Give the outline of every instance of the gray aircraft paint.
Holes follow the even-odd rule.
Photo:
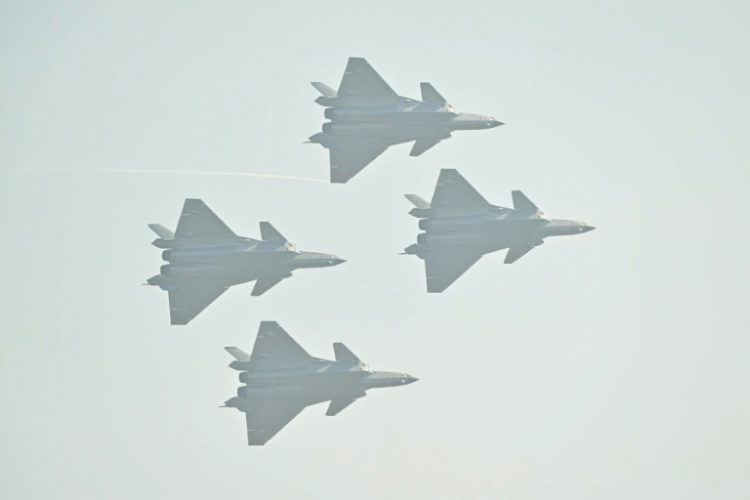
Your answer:
[[[168,263],[161,267],[160,273],[148,279],[148,284],[157,286],[168,292],[171,324],[184,326],[231,286],[256,280],[252,295],[260,296],[284,279],[290,277],[295,269],[327,267],[343,263],[343,259],[331,254],[300,251],[268,222],[260,222],[261,240],[238,236],[218,218],[202,200],[186,198],[176,231],[172,231],[158,224],[149,224],[150,228],[159,236],[152,244],[163,249],[162,258]]]
[[[323,124],[322,131],[310,137],[308,142],[320,144],[330,151],[330,179],[332,183],[345,183],[392,145],[415,141],[409,155],[418,156],[450,136],[454,130],[478,130],[496,127],[503,124],[491,116],[458,113],[430,83],[420,82],[422,101],[397,95],[393,90],[365,59],[349,58],[338,92],[320,82],[311,83],[321,94],[315,101],[326,108],[324,114],[329,121]]]
[[[301,412],[305,407],[330,400],[326,416],[334,416],[358,399],[365,396],[368,389],[406,385],[418,380],[414,377],[405,373],[373,371],[342,343],[334,343],[335,361],[311,356],[274,321],[262,321],[260,326],[253,350],[250,355],[235,347],[224,348],[236,359],[228,366],[241,372],[238,379],[245,385],[238,388],[237,395],[226,401],[225,405],[245,413],[248,445],[263,445]]]
[[[541,245],[545,237],[579,234],[593,230],[592,226],[580,221],[548,218],[533,202],[520,191],[512,191],[514,209],[489,204],[455,169],[442,169],[430,204],[415,194],[404,195],[416,207],[408,213],[419,219],[419,228],[424,231],[417,236],[417,243],[405,248],[405,253],[417,256],[425,261],[427,288],[428,293],[441,293],[485,254],[508,248],[505,260],[506,265],[515,262],[535,247]]]

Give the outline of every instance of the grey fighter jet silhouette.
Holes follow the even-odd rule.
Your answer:
[[[427,292],[441,293],[481,258],[484,254],[508,248],[504,263],[511,264],[535,247],[542,244],[545,237],[578,234],[590,231],[595,228],[580,221],[547,218],[541,210],[520,191],[512,191],[514,209],[490,205],[455,169],[442,169],[430,204],[416,195],[410,194],[404,196],[417,207],[408,212],[419,219],[419,228],[425,232],[418,234],[417,243],[405,248],[405,253],[418,256],[425,261]]]
[[[330,254],[299,251],[268,222],[260,222],[261,240],[238,236],[199,199],[186,199],[175,233],[157,223],[148,226],[160,237],[151,243],[158,248],[163,248],[162,257],[168,263],[162,266],[159,274],[148,279],[148,284],[157,286],[168,292],[171,321],[172,325],[184,325],[190,321],[231,286],[250,281],[257,280],[252,292],[252,296],[260,296],[285,278],[290,277],[295,269],[334,266],[345,261],[334,255]]]
[[[246,415],[248,445],[263,445],[299,414],[305,407],[330,400],[326,415],[334,416],[359,398],[366,396],[366,391],[373,388],[401,386],[418,381],[415,377],[402,373],[370,371],[367,365],[341,343],[334,343],[335,361],[312,357],[274,321],[263,321],[260,326],[253,350],[250,356],[235,346],[224,348],[236,359],[228,366],[241,372],[238,379],[245,384],[238,389],[238,396],[225,401],[225,406],[238,409]]]
[[[350,58],[340,85],[337,91],[320,82],[311,83],[322,95],[315,102],[327,108],[323,115],[330,121],[323,124],[322,131],[310,137],[308,142],[320,144],[330,150],[330,179],[332,183],[345,183],[392,145],[416,141],[411,150],[410,156],[418,156],[445,139],[450,138],[453,131],[484,129],[496,127],[503,124],[490,116],[458,113],[431,84],[424,82],[420,84],[422,97],[421,101],[397,95],[392,89],[364,58]]]

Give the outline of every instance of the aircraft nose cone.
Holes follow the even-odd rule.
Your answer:
[[[331,259],[332,265],[338,265],[346,262],[346,260],[341,258],[336,257],[336,258]]]
[[[419,380],[417,377],[411,376],[409,376],[404,379],[405,380],[405,384],[411,384]]]
[[[595,226],[585,225],[583,227],[583,232],[588,232],[593,230],[597,228],[593,227]]]
[[[502,125],[505,123],[495,120],[494,119],[491,123],[490,128],[494,128]]]

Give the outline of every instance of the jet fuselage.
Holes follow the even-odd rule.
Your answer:
[[[183,246],[167,249],[162,252],[162,259],[168,262],[160,268],[160,275],[151,279],[168,283],[162,278],[220,278],[233,284],[237,284],[266,277],[286,276],[296,269],[334,266],[344,261],[334,255],[314,252],[298,252],[287,242],[246,240],[226,244]]]
[[[389,139],[407,142],[418,139],[444,139],[450,137],[450,133],[457,130],[479,130],[497,127],[502,124],[493,117],[475,114],[456,113],[451,106],[438,106],[404,98],[404,102],[380,106],[362,106],[327,108],[323,115],[331,121],[323,124],[322,133],[313,136],[310,141],[324,144],[333,141],[332,137],[356,137]]]
[[[257,280],[251,294],[256,297],[262,295],[286,278],[290,277],[295,269],[332,266],[345,262],[334,255],[314,252],[301,252],[268,221],[261,221],[259,225],[261,236],[260,240],[236,235],[202,200],[187,198],[184,203],[175,232],[159,224],[148,224],[159,237],[151,243],[162,250],[162,259],[168,263],[161,266],[160,273],[148,279],[147,284],[157,286],[168,293],[169,300],[170,322],[174,325],[185,325],[233,285]]]
[[[416,207],[408,213],[420,220],[418,226],[423,231],[417,235],[417,242],[406,248],[405,253],[424,259],[427,293],[441,293],[445,290],[486,254],[508,248],[504,262],[511,265],[535,247],[541,245],[546,237],[576,234],[590,231],[594,228],[582,222],[568,220],[550,219],[520,190],[511,191],[514,209],[501,207],[491,204],[455,169],[442,169],[430,203],[415,194],[405,194],[406,198]]]
[[[332,183],[345,183],[393,145],[415,141],[409,155],[415,157],[421,155],[442,141],[451,137],[451,132],[459,130],[478,130],[496,127],[503,124],[491,116],[475,114],[458,113],[438,91],[428,82],[420,82],[421,100],[398,95],[364,58],[350,57],[337,91],[321,82],[310,82],[322,95],[314,101],[325,108],[324,117],[329,121],[324,123],[321,131],[309,137],[309,142],[321,145],[329,151],[330,178]]]
[[[592,230],[591,226],[579,221],[559,219],[547,219],[541,211],[518,210],[494,206],[488,209],[479,210],[473,209],[455,210],[413,209],[410,213],[420,219],[419,226],[424,232],[417,235],[417,244],[407,249],[407,253],[420,255],[429,251],[431,247],[467,246],[481,248],[485,253],[517,246],[536,246],[542,244],[545,237],[578,234]]]
[[[364,396],[368,389],[406,385],[415,382],[416,378],[408,374],[392,372],[370,371],[364,363],[334,362],[316,358],[306,365],[264,369],[253,369],[239,373],[239,380],[246,385],[238,388],[237,398],[233,398],[226,402],[226,406],[235,406],[230,402],[239,399],[239,405],[244,399],[249,406],[252,400],[281,398],[304,399],[323,401],[340,398],[356,398]],[[243,364],[229,364],[236,369]]]
[[[262,321],[251,355],[234,346],[224,347],[235,358],[230,367],[241,372],[238,378],[243,385],[238,388],[237,395],[226,401],[225,406],[235,408],[245,414],[249,445],[263,445],[308,406],[326,401],[331,401],[325,415],[332,416],[336,415],[360,398],[364,397],[368,389],[406,385],[415,382],[416,378],[407,374],[390,372],[374,372],[342,343],[333,343],[335,361],[311,356],[275,321]]]

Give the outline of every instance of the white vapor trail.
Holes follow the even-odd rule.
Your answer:
[[[322,183],[327,184],[327,181],[320,179],[307,177],[260,173],[246,172],[218,171],[206,171],[163,169],[142,169],[108,168],[97,169],[89,168],[76,168],[62,167],[60,168],[30,168],[26,169],[20,168],[13,169],[13,171],[20,172],[66,172],[89,173],[141,174],[182,175],[215,176],[248,177],[300,181]]]

